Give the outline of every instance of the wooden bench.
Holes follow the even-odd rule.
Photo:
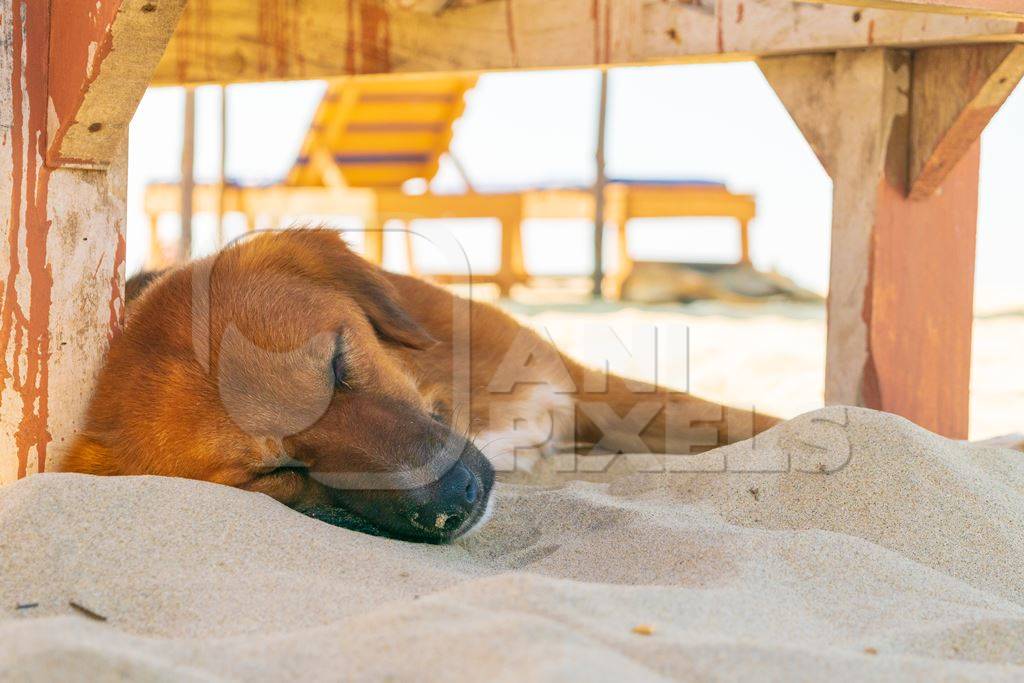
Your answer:
[[[304,187],[281,184],[264,187],[227,186],[221,203],[219,185],[200,185],[194,189],[193,206],[195,212],[237,212],[246,216],[247,226],[285,227],[283,220],[292,215],[357,217],[364,225],[364,253],[372,262],[384,263],[383,225],[389,221],[410,222],[423,219],[495,218],[500,224],[500,254],[498,271],[492,274],[464,273],[433,273],[429,276],[442,283],[481,282],[497,283],[502,295],[508,295],[513,285],[529,281],[523,250],[522,221],[533,219],[594,219],[594,192],[583,188],[544,189],[496,193],[477,192],[455,195],[407,194],[391,189]],[[606,278],[605,287],[609,294],[616,297],[633,264],[628,247],[628,223],[635,218],[727,217],[736,220],[740,235],[740,262],[749,262],[749,223],[757,215],[754,196],[732,193],[721,183],[689,181],[645,181],[614,179],[606,187],[606,219],[618,233],[618,269]],[[154,184],[147,187],[143,208],[149,218],[151,235],[149,268],[157,268],[168,265],[156,229],[160,215],[180,211],[182,193],[178,184]],[[412,234],[406,231],[406,246],[411,270],[416,271]]]

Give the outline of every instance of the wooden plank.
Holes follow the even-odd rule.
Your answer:
[[[492,194],[437,195],[430,194],[418,195],[405,195],[398,191],[378,191],[379,209],[383,220],[427,218],[431,219],[448,218],[486,218],[520,214],[521,197],[518,193]]]
[[[888,183],[880,187],[874,235],[870,306],[871,326],[870,344],[873,368],[869,368],[866,403],[909,418],[932,431],[953,438],[965,439],[968,435],[970,373],[980,145],[977,139],[931,197],[918,201],[906,198],[903,187]]]
[[[938,13],[973,16],[983,16],[1019,20],[1024,18],[1024,3],[1019,0],[808,0],[806,1],[895,10]]]
[[[417,12],[432,14],[438,14],[445,11],[473,5],[496,0],[386,0],[389,5],[395,8]]]
[[[834,54],[813,54],[759,60],[758,65],[784,106],[791,114],[795,123],[824,168],[831,176],[834,172],[835,163],[832,157],[835,149],[831,139],[834,121],[832,116],[813,116],[814,112],[822,98],[822,93],[833,93],[835,86],[833,79],[835,60]],[[816,87],[807,87],[812,82]]]
[[[978,155],[974,145],[934,195],[921,202],[906,197],[910,140],[909,123],[912,70],[909,51],[878,49],[839,53],[829,58],[828,75],[815,85],[815,98],[782,96],[802,130],[814,131],[816,144],[834,181],[832,243],[825,395],[826,403],[860,405],[900,414],[930,430],[954,438],[967,438],[975,226],[977,211]],[[761,68],[779,92],[792,94],[798,86],[778,79],[804,79],[808,69],[821,73],[821,62],[797,57],[765,60]],[[794,60],[790,66],[775,64],[775,60]]]
[[[47,86],[48,76],[58,69],[61,52],[50,53],[50,3],[0,0],[0,113],[6,132],[0,139],[0,191],[7,205],[0,215],[0,287],[0,484],[54,467],[56,457],[74,433],[109,341],[119,331],[123,312],[125,195],[127,163],[124,147],[114,152],[106,171],[88,171],[66,168],[54,169],[46,166],[48,115],[51,99]],[[103,15],[109,4],[102,0],[96,10]]]
[[[127,134],[127,127],[174,30],[187,0],[52,0],[49,51],[49,98],[52,106],[48,111],[47,133],[49,140],[47,163],[54,167],[102,168],[110,164]]]
[[[200,0],[190,3],[154,77],[155,84],[318,78],[365,73],[453,71],[706,61],[887,45],[911,46],[987,42],[1022,42],[1018,21],[797,3],[786,0],[717,0],[713,2],[665,2],[657,0],[512,0],[449,10],[435,16],[391,7],[378,0]]]
[[[933,194],[967,150],[973,146],[988,123],[1024,75],[1024,45],[992,45],[988,46],[962,46],[920,49],[914,53],[911,117],[910,196],[915,199],[923,199]]]
[[[440,123],[445,122],[451,109],[452,103],[444,101],[359,101],[348,121],[355,123],[369,123],[390,122],[394,123],[425,122]]]
[[[676,188],[661,186],[627,186],[623,189],[627,203],[626,211],[629,218],[728,216],[741,221],[753,219],[756,215],[756,202],[754,196],[748,195],[734,194],[723,189],[685,188]]]

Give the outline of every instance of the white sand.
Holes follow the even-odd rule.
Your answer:
[[[615,308],[611,305],[587,306],[524,315],[521,307],[513,310],[521,322],[544,329],[563,351],[601,368],[605,359],[590,343],[595,328],[607,327],[615,331],[626,344],[634,345],[636,356],[614,368],[621,374],[651,378],[643,344],[634,341],[635,329],[655,326],[662,336],[658,380],[667,386],[685,387],[688,379],[692,393],[718,402],[749,406],[752,402],[761,411],[788,417],[821,407],[824,390],[825,346],[824,307],[789,304],[745,306],[703,302],[687,306],[656,308]],[[1024,364],[1018,361],[1024,342],[1024,314],[1019,313],[975,318],[972,353],[970,439],[979,440],[1024,430]],[[688,357],[677,331],[689,329],[690,347]]]
[[[292,680],[603,680],[720,679],[724,680],[1021,679],[1024,675],[1024,457],[1016,451],[964,445],[925,433],[902,419],[862,410],[829,409],[798,418],[757,439],[672,465],[727,463],[731,470],[787,464],[810,472],[610,474],[605,482],[499,486],[495,520],[476,536],[452,547],[421,546],[364,536],[307,519],[262,496],[208,484],[161,478],[94,478],[75,475],[40,475],[0,489],[0,677],[16,680]],[[100,623],[70,609],[70,599],[108,618]],[[654,628],[649,636],[632,632],[640,624]],[[17,611],[17,603],[39,603],[39,607]]]

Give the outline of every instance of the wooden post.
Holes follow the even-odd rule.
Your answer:
[[[620,300],[624,283],[633,269],[633,261],[629,251],[628,236],[629,212],[630,202],[628,185],[614,184],[607,188],[605,193],[606,203],[606,213],[615,227],[617,234],[617,246],[618,262],[614,277],[609,288],[609,295]]]
[[[0,64],[5,71],[0,81],[0,116],[6,129],[0,139],[0,196],[5,200],[0,216],[0,288],[0,484],[52,468],[75,430],[109,340],[119,332],[123,311],[125,244],[124,233],[127,160],[124,130],[173,28],[182,3],[161,3],[161,9],[147,14],[119,0],[0,0]],[[150,32],[126,51],[119,51],[122,26],[148,25]],[[157,50],[152,47],[161,26],[165,31]],[[117,91],[120,100],[103,99],[103,93]]]
[[[861,405],[899,414],[934,432],[958,439],[967,437],[979,151],[977,125],[973,137],[962,138],[947,174],[923,200],[908,198],[910,160],[925,152],[915,146],[911,130],[929,120],[966,86],[951,70],[928,72],[929,94],[916,98],[913,112],[910,98],[926,77],[911,51],[872,49],[821,55],[763,59],[760,66],[834,180],[834,188],[825,403]]]
[[[383,222],[378,213],[368,215],[364,216],[364,257],[369,261],[379,266],[383,265],[384,253],[384,241]]]
[[[600,78],[596,151],[595,155],[596,173],[594,188],[594,203],[595,207],[594,220],[593,250],[594,254],[593,283],[593,297],[600,299],[603,295],[603,241],[605,218],[605,191],[607,183],[605,168],[605,147],[607,108],[608,74],[607,69],[600,69]]]
[[[498,217],[500,222],[500,259],[499,270],[495,279],[502,297],[506,297],[510,295],[512,285],[519,282],[523,282],[526,278],[522,247],[521,224],[522,220],[521,212],[505,212]]]
[[[227,163],[228,145],[228,87],[225,85],[220,87],[220,114],[219,118],[220,130],[220,144],[218,190],[218,202],[216,232],[216,246],[219,250],[225,244],[225,230],[224,221],[226,210]]]
[[[179,239],[178,262],[187,262],[192,256],[192,230],[195,180],[194,182],[195,120],[195,88],[187,87],[184,92],[183,116],[184,116],[182,149],[181,156],[181,205],[180,212],[181,230]]]
[[[165,266],[164,260],[163,247],[160,241],[158,228],[159,222],[159,214],[155,213],[147,213],[147,221],[149,233],[149,251],[145,266],[145,270],[157,270]]]
[[[411,219],[404,222],[403,235],[404,239],[407,263],[407,270],[410,275],[419,276],[420,272],[416,260],[413,228]]]
[[[751,263],[750,254],[749,227],[749,220],[743,218],[740,222],[740,230],[741,254],[740,263],[749,265]]]

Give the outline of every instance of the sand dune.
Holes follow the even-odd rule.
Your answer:
[[[383,680],[660,680],[665,679],[842,680],[926,678],[1020,680],[1024,673],[1024,459],[1016,450],[960,444],[929,434],[896,417],[859,409],[828,409],[803,416],[751,441],[693,457],[658,462],[672,472],[632,473],[624,456],[605,474],[565,475],[541,467],[531,483],[503,483],[494,521],[477,535],[450,547],[420,546],[364,536],[303,517],[259,495],[187,480],[42,475],[0,488],[0,678],[22,680],[223,680]],[[70,600],[106,618],[100,621],[70,607]]]

